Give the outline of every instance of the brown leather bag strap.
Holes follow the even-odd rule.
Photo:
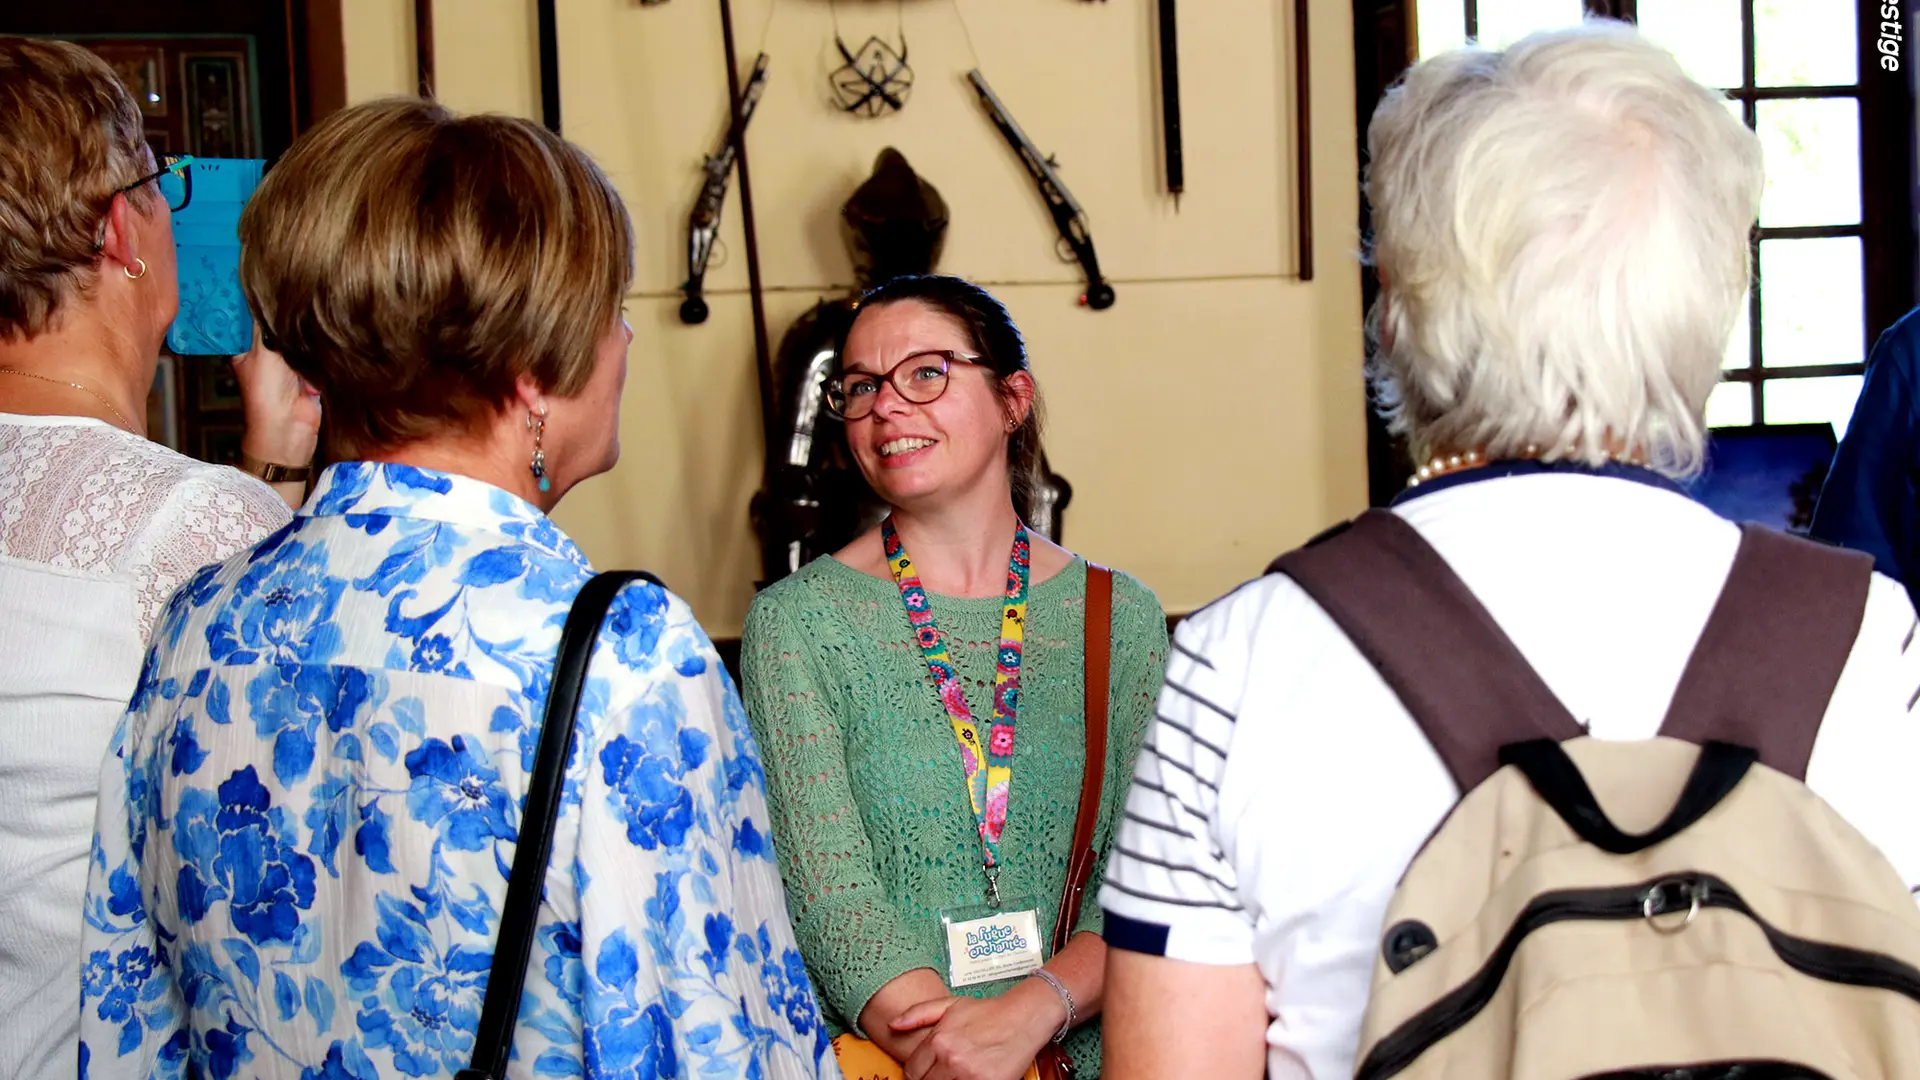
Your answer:
[[[1089,561],[1087,568],[1084,613],[1085,699],[1085,749],[1083,771],[1067,875],[1052,936],[1051,954],[1057,954],[1067,946],[1079,917],[1082,899],[1097,860],[1094,836],[1101,805],[1108,739],[1108,704],[1111,665],[1112,571]]]
[[[1822,718],[1861,629],[1870,586],[1872,558],[1747,524],[1728,579],[1687,664],[1660,733],[1697,744],[1715,740],[1754,749],[1762,764],[1803,781]]]
[[[1390,511],[1374,510],[1274,561],[1268,571],[1287,574],[1320,605],[1382,676],[1424,732],[1464,796],[1501,767],[1498,752],[1503,745],[1545,738],[1562,741],[1583,735],[1583,729],[1530,666],[1490,614],[1440,556],[1411,526]]]

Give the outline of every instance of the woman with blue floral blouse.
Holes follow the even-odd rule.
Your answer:
[[[265,337],[324,397],[331,465],[293,523],[234,560],[202,570],[165,608],[105,773],[85,914],[81,1075],[338,1080],[452,1076],[471,1051],[560,628],[591,567],[546,514],[571,486],[614,465],[629,331],[618,309],[630,276],[632,229],[611,184],[581,152],[525,120],[468,117],[411,98],[353,107],[321,123],[270,173],[242,219],[242,280]],[[762,771],[738,696],[685,603],[656,586],[637,582],[617,597],[589,668],[510,1072],[513,1077],[837,1076],[789,922],[769,840]]]

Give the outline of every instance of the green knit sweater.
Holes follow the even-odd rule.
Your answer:
[[[742,646],[744,697],[765,766],[777,850],[799,945],[822,1001],[830,1036],[853,1030],[865,1005],[883,984],[917,967],[948,975],[938,912],[944,907],[985,903],[978,830],[964,791],[959,751],[894,584],[824,556],[758,595],[747,617]],[[1084,758],[1084,561],[1079,560],[1030,588],[1008,821],[1001,841],[1001,895],[1037,907],[1043,941],[1051,936],[1066,873]],[[1095,895],[1104,875],[1106,854],[1161,683],[1167,640],[1163,611],[1151,591],[1127,574],[1114,575],[1109,748],[1096,844],[1101,854],[1075,930],[1099,932],[1104,922]],[[988,716],[1001,622],[1001,599],[933,596],[934,614],[976,716]],[[1099,1074],[1099,1024],[1086,1023],[1066,1043],[1083,1076]],[[960,993],[994,997],[1011,984],[1001,981],[962,989]]]

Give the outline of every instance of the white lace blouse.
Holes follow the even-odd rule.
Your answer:
[[[224,559],[290,521],[290,512],[270,488],[234,469],[202,463],[94,419],[0,414],[0,1076],[22,1080],[75,1075],[82,901],[102,756],[136,684],[147,632],[171,593],[200,567]]]

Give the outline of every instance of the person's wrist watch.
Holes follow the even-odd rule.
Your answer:
[[[308,480],[312,471],[310,465],[290,466],[268,461],[254,457],[243,450],[240,455],[239,467],[242,471],[254,476],[269,484],[303,482]]]

